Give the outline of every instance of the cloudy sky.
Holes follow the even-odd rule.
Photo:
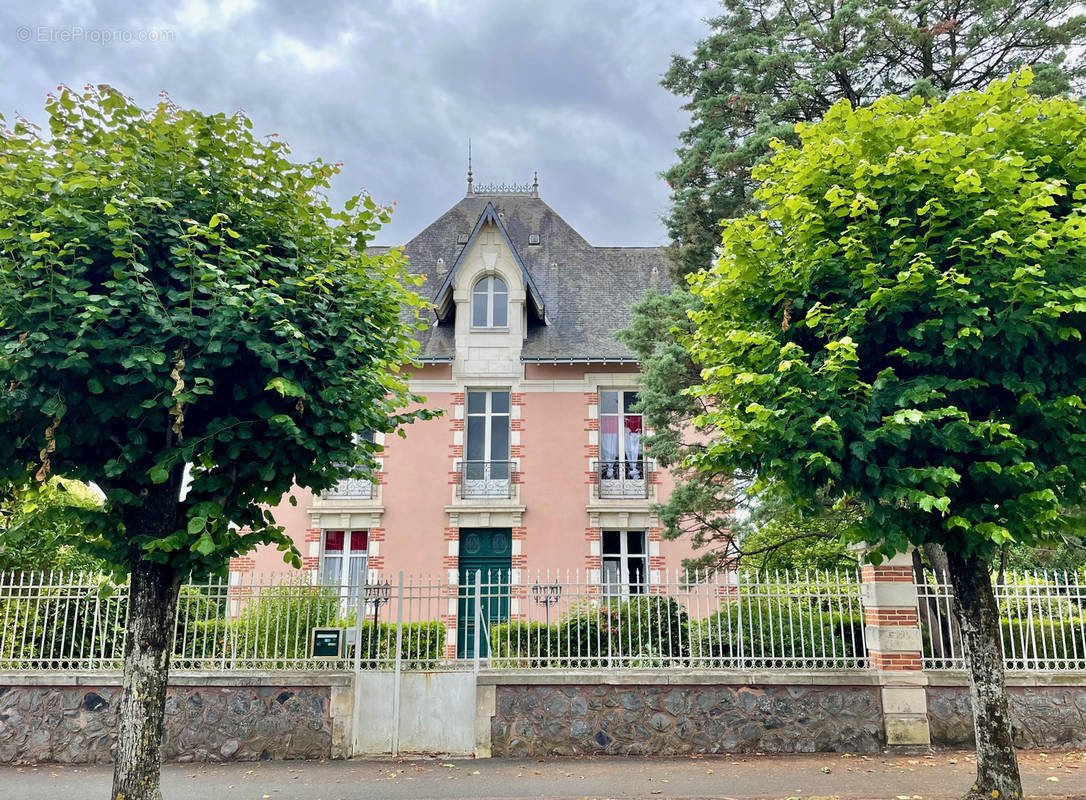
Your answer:
[[[536,0],[382,0],[278,0],[59,0],[5,0],[0,6],[0,112],[9,119],[16,113],[42,123],[45,95],[59,84],[111,83],[148,107],[163,89],[179,104],[208,112],[246,110],[258,132],[281,134],[292,146],[296,157],[344,161],[334,200],[365,188],[381,203],[399,202],[394,220],[378,239],[385,244],[403,243],[460,198],[465,190],[467,141],[471,137],[476,182],[529,182],[538,169],[542,197],[595,245],[652,245],[666,242],[660,219],[669,195],[658,174],[672,163],[678,135],[687,122],[679,101],[658,85],[673,52],[690,53],[719,6],[712,0]]]

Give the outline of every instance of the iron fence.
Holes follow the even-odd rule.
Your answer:
[[[992,578],[1000,615],[999,634],[1007,669],[1017,670],[1054,671],[1086,670],[1086,582],[1082,573],[1071,572],[1010,571]],[[961,634],[953,615],[953,592],[946,577],[927,573],[924,581],[917,586],[924,651],[924,668],[936,670],[965,668]]]
[[[506,669],[682,667],[789,669],[863,669],[866,660],[858,577],[852,573],[797,573],[765,575],[654,572],[650,583],[602,587],[599,581],[578,573],[525,575],[513,584],[509,570],[465,574],[457,584],[445,577],[405,576],[383,581],[373,574],[365,585],[319,584],[317,575],[295,573],[238,580],[189,581],[182,587],[173,626],[173,669],[262,670],[493,668]],[[0,573],[0,670],[120,670],[127,626],[128,586],[112,586],[96,576],[50,573]],[[314,629],[340,629],[345,643],[341,657],[318,661],[310,657]]]

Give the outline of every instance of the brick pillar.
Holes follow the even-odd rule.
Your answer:
[[[930,733],[926,702],[927,675],[923,670],[922,636],[919,624],[917,591],[913,576],[911,555],[905,552],[877,565],[865,564],[861,568],[862,596],[865,618],[865,632],[870,666],[878,671],[887,745],[930,745]]]

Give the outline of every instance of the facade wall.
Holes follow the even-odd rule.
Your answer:
[[[306,569],[318,568],[321,529],[353,528],[370,530],[370,570],[388,576],[400,571],[433,576],[456,569],[460,527],[511,527],[514,531],[514,568],[536,573],[578,574],[583,582],[599,581],[601,529],[613,528],[647,531],[652,571],[662,580],[661,570],[678,571],[684,558],[694,555],[687,541],[661,542],[658,519],[650,511],[650,504],[665,499],[674,482],[665,470],[654,470],[649,497],[603,500],[593,497],[593,461],[599,460],[598,389],[637,389],[639,376],[635,365],[524,365],[524,377],[494,378],[453,377],[450,364],[423,367],[412,378],[412,388],[425,396],[425,407],[443,411],[443,416],[406,426],[405,437],[385,436],[377,487],[371,499],[349,502],[316,497],[306,489],[293,490],[299,505],[290,506],[286,497],[275,513],[302,552]],[[455,463],[464,457],[465,391],[478,388],[509,388],[513,404],[510,456],[517,462],[518,480],[512,500],[457,500]],[[273,548],[264,547],[233,562],[234,573],[283,571],[282,555]]]
[[[640,377],[638,365],[626,362],[539,364],[521,360],[522,348],[529,326],[541,324],[529,309],[528,290],[520,266],[497,222],[486,220],[459,259],[450,287],[451,313],[440,324],[451,325],[455,345],[451,363],[433,363],[412,374],[410,388],[426,398],[425,406],[444,411],[443,417],[406,426],[406,438],[391,436],[376,439],[383,447],[376,489],[369,498],[297,490],[298,507],[282,503],[275,513],[302,552],[304,569],[320,568],[323,530],[368,530],[368,571],[390,577],[399,571],[457,579],[461,530],[468,528],[512,529],[512,585],[535,579],[537,573],[577,574],[579,581],[593,586],[601,581],[601,532],[605,530],[645,531],[649,584],[664,581],[664,570],[676,571],[691,553],[687,542],[661,542],[659,522],[650,506],[667,498],[671,477],[654,470],[646,497],[599,498],[594,489],[594,462],[600,458],[600,391],[637,391]],[[465,456],[469,423],[465,399],[471,390],[510,392],[508,457],[517,472],[510,497],[458,497],[457,465]],[[499,279],[507,286],[508,323],[499,327],[476,326],[472,317],[473,289],[481,280]],[[235,582],[245,573],[279,568],[282,555],[265,548],[234,561]]]
[[[434,419],[415,422],[406,429],[406,439],[395,436],[386,438],[384,461],[385,482],[380,488],[380,504],[383,509],[382,523],[385,533],[382,549],[382,572],[393,575],[398,571],[436,576],[442,572],[449,553],[442,535],[447,516],[445,509],[452,497],[453,478],[450,473],[454,420],[451,413],[453,394],[448,392],[428,392],[426,407],[444,409],[445,415]]]

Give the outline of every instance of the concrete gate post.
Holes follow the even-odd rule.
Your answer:
[[[923,648],[918,609],[918,595],[913,576],[911,554],[905,552],[877,565],[861,563],[861,593],[865,618],[865,632],[870,667],[878,671],[887,745],[927,745],[931,742],[926,700],[927,676],[923,669]]]

